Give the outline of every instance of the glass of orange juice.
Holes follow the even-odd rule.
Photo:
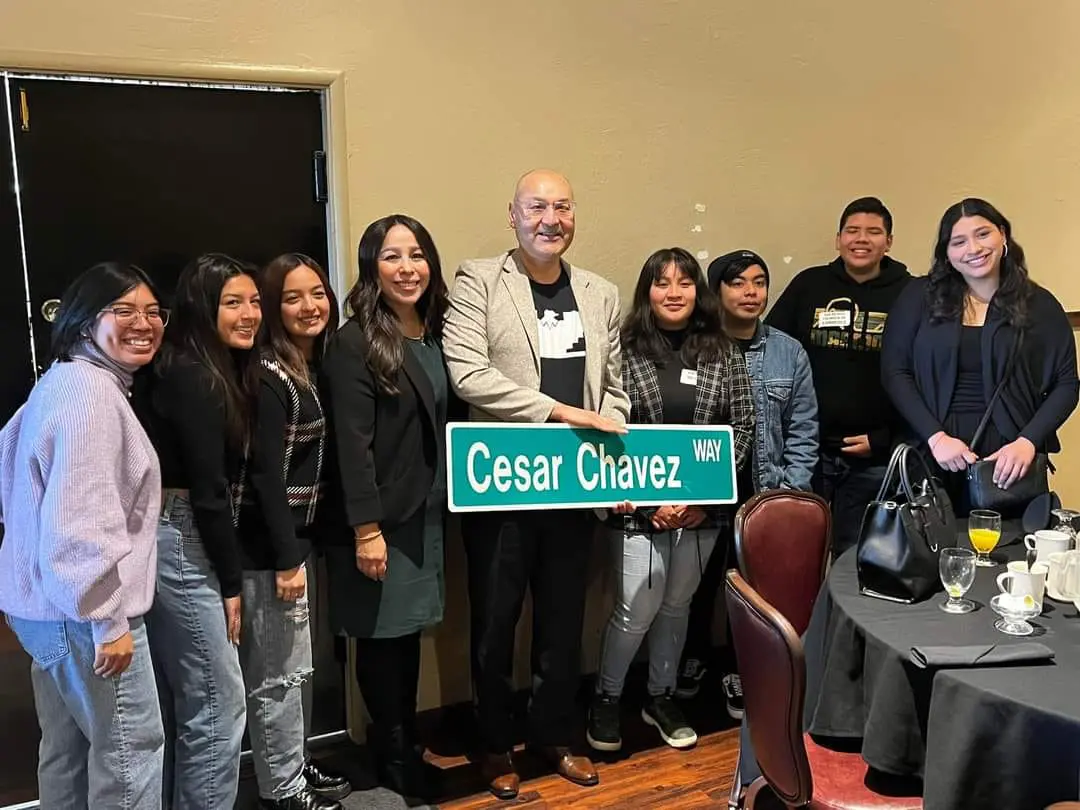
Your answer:
[[[994,550],[999,541],[1001,533],[1001,514],[991,510],[971,510],[968,519],[968,535],[972,546],[976,552],[976,565],[982,567],[992,567],[996,564],[989,557],[990,552]]]

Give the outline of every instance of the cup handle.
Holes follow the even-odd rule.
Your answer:
[[[1015,578],[1015,572],[1007,571],[997,575],[996,581],[999,591],[1004,594],[1008,594],[1011,592],[1011,588],[1004,586],[1004,582]]]
[[[1025,536],[1024,541],[1025,547],[1030,550],[1036,550],[1036,546],[1035,539],[1034,535],[1030,534]]]

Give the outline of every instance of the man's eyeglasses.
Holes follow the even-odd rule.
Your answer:
[[[544,217],[549,208],[553,209],[557,219],[572,219],[575,213],[576,203],[572,200],[559,200],[551,203],[541,200],[530,200],[521,204],[521,209],[526,219],[532,221],[538,220]]]
[[[141,317],[145,319],[149,325],[154,326],[160,325],[165,326],[168,322],[170,313],[168,309],[157,307],[153,307],[142,310],[129,306],[115,305],[103,308],[102,312],[111,312],[117,324],[121,326],[132,326]]]

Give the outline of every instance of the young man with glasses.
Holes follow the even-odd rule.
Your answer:
[[[611,432],[623,432],[630,406],[621,381],[619,294],[615,285],[562,259],[575,234],[575,204],[568,180],[555,172],[536,169],[519,179],[509,210],[509,222],[517,237],[517,247],[494,258],[465,261],[457,270],[444,335],[444,352],[455,393],[468,403],[473,421],[554,422]],[[590,509],[470,513],[463,516],[462,528],[468,560],[473,682],[484,752],[483,771],[492,793],[503,800],[516,797],[520,781],[509,754],[514,744],[511,710],[513,645],[526,588],[531,590],[533,602],[533,693],[529,715],[529,744],[567,779],[582,785],[596,785],[599,778],[590,760],[569,753],[575,728],[575,698],[580,678],[580,650],[587,572],[595,523]]]

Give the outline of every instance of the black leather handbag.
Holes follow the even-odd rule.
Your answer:
[[[994,484],[993,477],[996,461],[979,461],[967,467],[967,480],[969,500],[972,508],[993,510],[1007,516],[1019,514],[1037,497],[1049,493],[1048,473],[1054,470],[1047,453],[1037,453],[1025,476],[1005,490]],[[1024,330],[1018,330],[1012,351],[1006,365],[1003,376],[994,391],[983,416],[968,446],[974,452],[991,418],[993,409],[1014,370],[1023,342]]]
[[[954,547],[957,542],[957,523],[949,497],[939,482],[934,479],[924,457],[914,446],[900,443],[893,453],[876,500],[867,505],[862,522],[857,549],[857,568],[860,590],[864,595],[904,603],[913,603],[925,599],[942,588],[939,572],[939,553],[941,548]]]

